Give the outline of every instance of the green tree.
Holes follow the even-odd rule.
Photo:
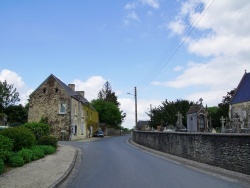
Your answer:
[[[234,90],[229,91],[226,96],[223,96],[222,102],[218,104],[219,109],[218,111],[219,115],[224,117],[228,117],[229,109],[230,102],[236,90],[237,89],[232,89]]]
[[[102,99],[91,100],[91,105],[95,108],[99,115],[99,122],[104,123],[105,123],[109,126],[115,128],[119,128],[122,122],[122,117],[121,112],[117,106],[114,103],[102,100]]]
[[[102,100],[114,103],[118,108],[120,106],[120,104],[117,100],[117,95],[116,97],[115,92],[112,91],[112,88],[109,82],[107,81],[104,85],[102,89],[102,90],[99,91],[98,95],[98,99],[102,99]]]
[[[11,105],[14,105],[21,100],[19,98],[19,94],[16,90],[16,89],[13,84],[8,84],[6,80],[4,82],[0,81],[0,113],[3,113],[6,108]]]
[[[8,119],[8,121],[9,125],[16,124],[23,124],[27,122],[28,115],[28,111],[27,108],[23,107],[20,103],[20,105],[12,105],[8,106],[5,110],[5,114],[7,115]]]
[[[221,123],[220,120],[221,116],[226,117],[228,117],[229,109],[230,102],[236,90],[237,89],[230,90],[232,91],[227,92],[227,95],[222,97],[222,102],[218,104],[218,107],[209,107],[208,110],[208,115],[211,116],[212,120],[212,125],[215,129],[217,127],[221,127]]]
[[[221,116],[219,112],[219,107],[215,106],[211,107],[208,107],[208,118],[210,118],[211,116],[212,122],[212,127],[215,128],[220,126],[220,118]]]
[[[117,96],[116,96],[114,91],[112,91],[112,88],[109,82],[107,81],[104,85],[102,89],[102,90],[99,91],[98,95],[98,99],[103,100],[107,102],[110,102],[116,105],[119,110],[121,114],[121,116],[122,122],[125,118],[126,116],[126,112],[125,114],[121,109],[120,111],[120,104],[117,99]]]
[[[166,99],[159,107],[152,109],[152,111],[148,113],[147,113],[151,119],[150,126],[155,128],[162,123],[163,123],[165,127],[167,125],[171,125],[175,126],[177,121],[177,117],[176,115],[178,111],[185,117],[185,116],[189,109],[192,104],[193,106],[193,102],[186,100],[179,99],[175,101],[169,101]],[[186,118],[183,118],[183,124],[186,125]]]

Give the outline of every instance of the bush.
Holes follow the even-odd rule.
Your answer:
[[[41,145],[49,145],[54,147],[57,148],[57,144],[58,142],[56,138],[52,136],[45,136],[41,137],[38,141],[38,144]]]
[[[4,161],[8,163],[10,163],[10,160],[11,156],[15,155],[16,154],[12,151],[7,151],[9,152],[6,152]]]
[[[2,174],[4,170],[4,160],[0,158],[0,174]]]
[[[2,135],[0,135],[0,159],[6,160],[6,158],[7,152],[11,151],[14,145],[13,146],[13,141],[9,139],[9,138]]]
[[[36,140],[38,140],[43,136],[48,136],[50,133],[50,126],[48,124],[42,123],[38,123],[34,122],[32,123],[27,123],[23,125],[23,126],[27,128],[35,134]]]
[[[45,156],[44,152],[42,148],[38,146],[33,146],[35,147],[32,147],[31,151],[32,149],[32,160],[37,160],[42,158],[45,157]]]
[[[39,145],[39,147],[43,150],[45,155],[47,155],[55,153],[56,149],[55,147],[47,145]]]
[[[14,148],[13,146],[13,151],[18,151],[22,149],[23,148],[28,148],[33,146],[35,142],[35,137],[33,133],[28,129],[24,127],[20,126],[20,127],[9,128],[3,129],[5,130],[0,131],[0,135],[6,136],[7,137],[12,140],[13,140]]]
[[[23,158],[24,163],[28,163],[32,161],[33,155],[33,154],[32,150],[25,148],[24,148],[17,153],[17,154]]]
[[[24,161],[22,157],[20,155],[16,154],[15,154],[11,156],[9,160],[9,164],[13,167],[19,167],[24,165]]]

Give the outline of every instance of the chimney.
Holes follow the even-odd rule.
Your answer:
[[[75,90],[75,84],[68,84],[68,88],[69,86],[74,92]]]
[[[85,92],[83,91],[75,91],[82,96],[84,99],[84,96]]]

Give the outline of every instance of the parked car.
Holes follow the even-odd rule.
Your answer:
[[[96,137],[104,137],[104,134],[102,130],[99,130],[95,132],[93,136]]]

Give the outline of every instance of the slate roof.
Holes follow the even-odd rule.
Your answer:
[[[76,92],[78,91],[74,91],[67,85],[55,76],[52,74],[46,79],[45,80],[45,81],[40,84],[38,88],[34,91],[31,94],[31,95],[42,85],[51,77],[52,77],[59,83],[69,96],[70,96],[76,99],[85,104],[89,105],[89,103],[87,99],[83,97],[78,93]],[[93,106],[89,106],[93,109],[95,109],[91,107]]]
[[[137,123],[137,128],[141,129],[143,125],[148,125],[149,121],[145,121],[139,120]]]
[[[235,93],[230,102],[231,105],[234,104],[250,101],[250,73],[246,73],[246,71],[242,78],[237,88]]]
[[[188,114],[193,114],[198,112],[202,107],[200,104],[196,104],[191,106],[190,107],[187,113]]]

